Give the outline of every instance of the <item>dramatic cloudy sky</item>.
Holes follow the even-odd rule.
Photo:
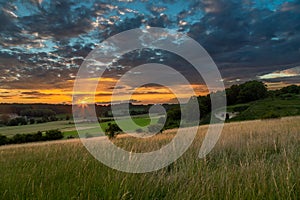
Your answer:
[[[208,52],[214,60],[221,72],[225,85],[235,84],[254,79],[261,79],[274,88],[289,84],[300,84],[300,0],[196,0],[192,1],[158,0],[121,0],[115,1],[85,0],[0,0],[0,102],[42,102],[55,103],[70,102],[74,80],[80,65],[89,52],[105,39],[120,32],[134,28],[162,27],[185,33],[200,43]],[[130,55],[127,59],[123,58],[118,62],[119,66],[132,67],[142,63],[152,62],[163,63],[185,71],[187,64],[167,53],[147,52],[137,55]],[[138,90],[133,98],[139,101],[158,95],[173,98],[166,89],[155,86],[147,86]],[[117,80],[109,75],[103,81],[107,89],[111,88]],[[193,83],[199,94],[205,91],[194,79]],[[99,96],[110,96],[105,88],[99,91]],[[107,101],[103,98],[98,101]]]

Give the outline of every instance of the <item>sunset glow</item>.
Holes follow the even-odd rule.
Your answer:
[[[249,80],[258,79],[264,82],[271,88],[278,88],[293,84],[300,84],[299,57],[299,31],[295,25],[299,23],[298,14],[299,7],[294,5],[294,1],[281,1],[244,3],[238,2],[209,1],[197,4],[192,1],[178,1],[170,3],[162,1],[156,6],[148,1],[109,1],[101,3],[94,0],[84,2],[62,1],[53,1],[38,0],[34,1],[4,1],[0,13],[1,27],[0,56],[0,103],[49,103],[53,104],[62,103],[72,104],[73,85],[79,69],[85,59],[97,46],[101,46],[103,41],[121,32],[135,28],[148,29],[152,27],[161,27],[188,35],[200,44],[209,54],[219,68],[226,87],[235,84],[239,84]],[[194,73],[184,61],[167,52],[144,50],[146,51],[119,57],[107,65],[96,61],[92,64],[107,67],[107,72],[99,83],[99,87],[95,93],[95,102],[102,103],[111,101],[111,95],[114,86],[122,74],[143,63],[158,63],[173,67],[188,78],[193,79],[192,86],[198,96],[208,94],[207,89],[199,79],[194,77]],[[172,102],[175,96],[155,87],[137,88],[131,98],[137,103],[143,103]],[[124,94],[133,92],[131,87],[125,87],[116,97],[118,101],[126,101]],[[98,81],[97,77],[86,80],[86,88]],[[187,94],[181,93],[177,98],[188,98]],[[284,15],[286,20],[278,20],[280,15]],[[227,16],[228,10],[233,10],[232,15]],[[90,98],[87,102],[94,102]]]

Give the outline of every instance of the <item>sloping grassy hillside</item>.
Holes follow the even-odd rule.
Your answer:
[[[0,186],[0,199],[131,199],[274,199],[297,199],[300,195],[300,116],[281,119],[232,123],[226,124],[219,142],[205,160],[197,157],[207,126],[200,127],[196,140],[186,153],[178,160],[168,167],[155,172],[143,174],[129,174],[110,169],[93,158],[82,145],[79,140],[59,141],[40,144],[31,144],[0,147],[0,169],[1,173]],[[125,149],[137,152],[148,151],[159,148],[173,138],[174,133],[170,132],[147,139],[121,138],[113,140],[116,144]]]
[[[240,104],[227,107],[228,111],[233,112],[235,111],[240,113],[237,116],[230,120],[230,121],[234,121],[249,120],[267,118],[278,117],[293,116],[300,115],[300,97],[295,97],[291,99],[269,98],[253,102],[246,104]]]

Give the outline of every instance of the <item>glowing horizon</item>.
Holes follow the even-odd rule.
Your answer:
[[[141,88],[136,89],[130,99],[123,98],[123,94],[117,95],[117,99],[113,101],[111,101],[111,97],[112,91],[104,90],[97,90],[95,93],[95,100],[88,98],[94,95],[94,91],[89,94],[82,94],[83,96],[81,101],[85,101],[85,103],[109,104],[119,102],[126,102],[130,101],[135,104],[175,103],[176,96],[172,92],[165,88],[151,87]],[[0,93],[2,93],[0,99],[0,103],[36,103],[59,104],[72,104],[72,100],[73,88],[67,88],[63,89],[37,89],[33,90],[25,89],[0,89]],[[205,86],[197,85],[193,85],[196,95],[205,95],[209,93],[205,91]],[[184,94],[180,94],[177,98],[189,99],[191,97]],[[124,95],[127,92],[124,90]]]

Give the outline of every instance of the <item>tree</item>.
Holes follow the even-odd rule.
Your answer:
[[[57,121],[59,119],[54,115],[49,117],[49,121]]]
[[[55,140],[62,139],[63,137],[63,135],[61,131],[57,130],[48,130],[50,131],[46,131],[45,136],[44,135],[45,140]]]
[[[238,97],[238,102],[240,103],[244,103],[261,99],[267,97],[268,93],[266,86],[265,87],[264,83],[257,81],[250,81],[245,83],[240,86],[241,88]]]
[[[188,122],[196,122],[200,120],[200,109],[198,99],[195,97],[191,97],[188,103],[184,105],[183,110],[184,110],[183,114],[183,118]]]
[[[3,145],[8,144],[8,138],[5,136],[0,134],[0,145]]]
[[[11,140],[11,143],[15,144],[19,144],[24,143],[26,142],[25,135],[19,134],[17,134],[13,136]]]
[[[200,113],[200,117],[201,119],[205,117],[205,116],[211,112],[211,102],[210,95],[206,95],[208,96],[200,96],[198,97],[198,101]]]
[[[181,112],[180,107],[176,107],[174,108],[173,108],[167,111],[167,116],[165,124],[165,128],[178,128],[180,124],[181,118]]]
[[[16,118],[19,124],[22,125],[27,125],[27,120],[23,117],[19,117],[17,118]]]
[[[115,135],[122,131],[117,124],[114,124],[108,123],[108,126],[105,131],[106,134],[110,139],[115,137]]]
[[[239,94],[240,92],[240,88],[241,90],[240,86],[236,85],[232,85],[231,87],[226,89],[227,103],[229,105],[233,105],[237,103]]]
[[[5,114],[3,114],[2,116],[1,114],[0,120],[2,123],[3,124],[7,125],[10,120],[10,119],[9,115]]]
[[[20,113],[21,116],[34,117],[46,117],[55,116],[56,114],[53,110],[49,109],[23,109],[25,110],[21,110]]]
[[[31,118],[29,121],[30,124],[35,124],[35,119]]]
[[[280,90],[280,93],[283,94],[289,94],[287,93],[294,94],[300,94],[300,86],[295,85],[291,85],[286,87],[285,87]]]
[[[19,124],[18,120],[16,119],[12,119],[6,124],[9,126],[18,126]]]

